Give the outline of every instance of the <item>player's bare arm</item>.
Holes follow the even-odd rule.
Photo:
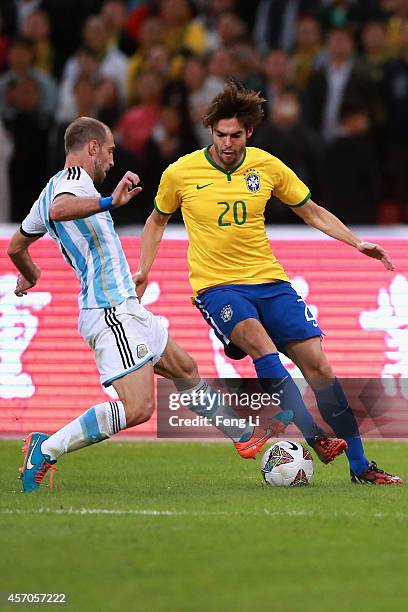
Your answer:
[[[362,253],[370,257],[380,260],[386,269],[390,270],[394,270],[394,266],[390,257],[386,251],[379,245],[372,243],[363,241],[359,238],[333,214],[326,209],[309,200],[305,205],[293,209],[295,213],[299,216],[309,225],[323,232],[332,237],[356,248]]]
[[[156,257],[165,228],[169,220],[171,215],[164,215],[159,213],[154,209],[145,224],[141,237],[141,249],[139,263],[139,269],[133,277],[136,287],[136,292],[139,299],[142,297],[148,282],[148,275]]]
[[[40,276],[41,271],[38,265],[33,262],[28,250],[30,245],[42,236],[27,237],[23,235],[20,229],[15,232],[11,239],[7,249],[7,253],[13,263],[19,271],[15,293],[19,297],[26,295],[28,290],[35,286]]]
[[[79,197],[68,194],[61,194],[55,198],[53,203],[50,208],[50,220],[57,222],[66,221],[88,217],[101,211],[100,199],[96,197]],[[138,175],[132,172],[128,171],[119,182],[112,194],[112,207],[118,208],[129,203],[131,199],[140,193],[143,189],[138,185],[140,181]]]

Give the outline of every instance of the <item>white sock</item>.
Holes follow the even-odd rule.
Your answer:
[[[211,401],[216,393],[205,381],[201,379],[198,384],[191,388],[183,391],[180,393],[191,395],[192,401],[188,408],[196,414],[209,418],[218,429],[235,442],[240,441],[243,437],[243,440],[247,440],[252,436],[254,428],[246,424],[242,427],[238,424],[231,425],[231,419],[233,419],[232,423],[238,423],[244,419],[238,416],[229,405],[224,405],[216,396],[215,402]],[[197,400],[202,397],[204,401],[198,405]],[[228,425],[223,423],[223,419],[229,419]]]
[[[67,453],[104,440],[126,428],[126,418],[123,404],[119,401],[110,401],[92,407],[82,415],[66,425],[43,442],[41,449],[43,453],[49,455],[52,460],[57,460],[62,454]]]

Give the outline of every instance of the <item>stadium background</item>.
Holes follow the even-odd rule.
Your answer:
[[[408,398],[402,379],[408,376],[407,298],[408,294],[408,256],[404,224],[407,220],[408,52],[408,0],[329,1],[265,0],[250,3],[238,0],[123,2],[119,0],[25,1],[2,0],[0,8],[0,222],[0,416],[0,431],[15,434],[34,429],[52,431],[107,395],[100,387],[91,353],[77,333],[77,283],[51,240],[44,238],[32,248],[44,276],[31,296],[17,301],[12,292],[16,274],[4,251],[9,236],[27,212],[47,179],[63,162],[63,131],[71,119],[84,114],[98,117],[110,125],[117,141],[116,166],[101,190],[106,195],[128,167],[141,175],[144,192],[136,202],[114,213],[131,265],[136,269],[140,227],[149,214],[161,171],[180,155],[210,142],[200,123],[204,107],[231,75],[265,93],[265,120],[252,141],[292,166],[311,188],[314,198],[350,224],[364,224],[363,237],[376,239],[389,250],[398,268],[392,274],[347,247],[308,232],[287,208],[271,201],[266,214],[272,246],[299,290],[317,314],[326,334],[325,347],[339,377],[390,377],[389,396]],[[227,360],[189,299],[185,235],[176,215],[152,272],[146,306],[167,319],[171,333],[196,359],[204,376],[252,376],[250,360],[238,363]],[[141,435],[155,435],[156,421],[152,420],[136,430]]]

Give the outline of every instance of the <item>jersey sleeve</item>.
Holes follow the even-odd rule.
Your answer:
[[[175,173],[172,167],[170,165],[163,173],[160,182],[157,194],[154,203],[155,209],[161,214],[166,215],[170,215],[175,212],[180,205],[180,199],[178,194]]]
[[[83,171],[80,167],[72,167],[64,170],[63,174],[58,181],[54,188],[53,199],[55,199],[58,195],[69,194],[79,197],[98,197],[98,193],[95,188],[92,180],[87,173]]]
[[[47,229],[40,213],[40,207],[38,199],[32,207],[29,213],[25,218],[22,223],[20,230],[23,235],[27,237],[33,237],[33,238],[45,235]]]
[[[291,207],[299,207],[305,204],[310,199],[311,195],[309,188],[300,180],[293,170],[292,170],[281,161],[278,160],[277,166],[275,169],[275,186],[273,190],[273,195],[275,196],[285,204]]]

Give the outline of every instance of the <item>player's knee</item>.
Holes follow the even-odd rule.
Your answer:
[[[182,351],[177,356],[177,360],[174,360],[171,366],[171,375],[174,380],[179,380],[181,381],[199,378],[197,364],[193,358],[186,352]]]
[[[334,372],[326,357],[323,354],[323,356],[315,360],[310,364],[308,368],[309,372],[309,376],[314,380],[332,380],[335,376]]]
[[[180,378],[185,379],[194,379],[199,377],[198,373],[198,369],[196,361],[189,355],[186,353],[183,357],[180,364],[180,371],[181,375]]]
[[[259,356],[276,350],[272,342],[268,336],[265,330],[247,328],[242,330],[241,334],[241,346],[243,346],[248,354],[252,356]]]

